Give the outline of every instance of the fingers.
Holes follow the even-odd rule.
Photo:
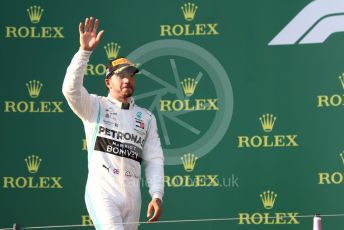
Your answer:
[[[85,21],[84,32],[92,32],[93,28],[93,19],[94,21],[93,17],[89,17],[91,18],[86,18]]]
[[[87,32],[95,33],[96,34],[98,28],[99,22],[99,20],[97,19],[93,20],[95,19],[93,17],[87,18],[86,17],[84,24],[84,32],[82,29],[83,27],[81,22],[81,25],[79,25],[79,31],[80,33]]]
[[[84,31],[82,31],[83,29],[83,25],[81,21],[79,24],[79,32],[80,34]]]
[[[162,212],[162,210],[161,205],[156,202],[151,202],[148,207],[147,216],[148,219],[151,215],[152,211],[154,211],[154,215],[147,221],[149,222],[153,222],[158,220]]]
[[[99,21],[100,20],[96,19],[94,25],[92,32],[95,33],[97,32]],[[93,18],[90,19],[93,20]]]
[[[154,215],[147,221],[149,222],[153,222],[158,221],[159,217],[160,217],[161,211],[160,212],[158,208],[156,211],[155,209]]]
[[[80,23],[79,25],[80,41],[80,45],[83,49],[88,50],[94,50],[100,41],[104,33],[104,30],[100,31],[97,35],[97,31],[99,23],[98,19],[95,19],[92,17],[88,18],[85,18],[85,20],[84,24]]]
[[[87,32],[89,28],[89,18],[86,18],[85,21],[84,26],[85,24],[84,28],[84,32]]]
[[[152,203],[149,203],[147,211],[147,218],[149,218],[150,217],[153,210],[153,206]]]
[[[99,32],[96,38],[97,43],[100,41],[104,33],[104,30],[103,30]]]
[[[91,32],[92,32],[93,28],[93,19],[94,21],[93,17],[90,17],[88,30],[86,31]]]

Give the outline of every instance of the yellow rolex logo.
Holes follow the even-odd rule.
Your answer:
[[[31,155],[33,156],[28,156],[25,160],[29,173],[37,173],[41,162],[42,160],[42,159],[35,155]]]
[[[111,42],[111,43],[106,44],[106,46],[104,46],[104,48],[106,52],[106,54],[109,60],[117,58],[119,51],[121,47],[121,46],[116,43]]]
[[[189,172],[193,171],[196,163],[197,158],[198,159],[194,154],[188,153],[189,154],[185,154],[181,157],[181,161],[182,160],[185,171]]]
[[[239,225],[276,225],[280,226],[281,225],[300,224],[298,219],[299,213],[297,212],[287,212],[279,210],[274,213],[270,211],[273,208],[276,200],[277,195],[272,191],[267,190],[263,192],[260,196],[265,209],[269,210],[269,211],[259,212],[249,213],[251,212],[245,212],[239,213]]]
[[[7,189],[62,189],[63,187],[61,181],[63,177],[53,176],[39,176],[32,175],[28,176],[19,176],[15,177],[9,176],[4,176],[3,179],[2,188]],[[42,160],[39,156],[35,155],[30,155],[25,158],[26,165],[29,173],[32,174],[36,174],[38,171]]]
[[[344,73],[341,74],[343,75],[339,76],[339,79],[341,83],[343,90],[344,88]]]
[[[198,7],[193,3],[188,2],[184,4],[180,7],[184,18],[186,22],[185,24],[170,24],[160,25],[160,36],[164,37],[165,36],[206,36],[218,35],[220,34],[217,28],[218,27],[218,23],[188,23],[194,21],[195,17]]]
[[[5,38],[12,39],[12,38],[19,39],[64,39],[64,30],[63,32],[64,27],[58,26],[49,26],[45,24],[44,26],[39,26],[38,23],[40,23],[43,14],[45,10],[40,6],[34,5],[26,9],[30,21],[33,25],[29,26],[21,25],[15,26],[17,25],[5,25]]]
[[[29,81],[26,85],[28,89],[29,94],[31,98],[37,98],[39,96],[41,89],[43,85],[43,84],[39,82],[41,81],[35,80],[31,80],[33,81]]]
[[[35,24],[40,22],[41,17],[44,11],[44,9],[43,9],[39,6],[33,5],[35,6],[30,6],[30,7],[27,11],[29,15],[30,21]]]
[[[339,154],[342,160],[343,165],[344,163],[344,150],[343,152]]]
[[[187,78],[182,81],[181,82],[182,87],[185,95],[187,96],[191,96],[193,95],[196,88],[198,82],[191,78]]]
[[[262,127],[265,132],[271,132],[273,129],[276,118],[274,115],[270,114],[263,114],[259,119],[261,123]]]
[[[196,162],[198,158],[195,154],[189,153],[185,153],[187,154],[182,155],[181,159],[183,166],[184,170],[187,172],[186,175],[175,175],[171,176],[165,175],[164,178],[164,183],[167,187],[182,188],[205,187],[209,188],[210,187],[221,187],[220,181],[219,179],[219,175],[213,174],[207,175],[203,174],[199,174],[193,175],[190,173],[194,170]],[[237,180],[236,178],[234,184],[238,185],[237,184]]]
[[[182,11],[185,19],[187,21],[192,21],[194,18],[198,7],[194,4],[189,2],[189,3],[184,4],[181,8]]]
[[[272,191],[267,190],[269,191],[264,191],[263,194],[260,194],[261,199],[265,209],[272,209],[274,205],[277,195],[278,194],[276,194]]]

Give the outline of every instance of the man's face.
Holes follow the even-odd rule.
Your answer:
[[[116,97],[118,96],[122,98],[127,98],[132,96],[134,92],[135,86],[135,80],[133,75],[132,72],[124,71],[121,72],[117,74],[113,74],[110,78],[105,79],[106,86],[108,87],[110,94]]]

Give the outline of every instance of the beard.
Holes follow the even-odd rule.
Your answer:
[[[125,87],[127,88],[122,88],[121,93],[123,97],[124,98],[128,98],[132,96],[134,92],[134,88],[132,87]]]

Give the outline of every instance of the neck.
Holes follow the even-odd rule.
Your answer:
[[[127,97],[118,97],[120,98],[115,98],[118,100],[123,103],[128,103],[129,102],[129,98]]]

